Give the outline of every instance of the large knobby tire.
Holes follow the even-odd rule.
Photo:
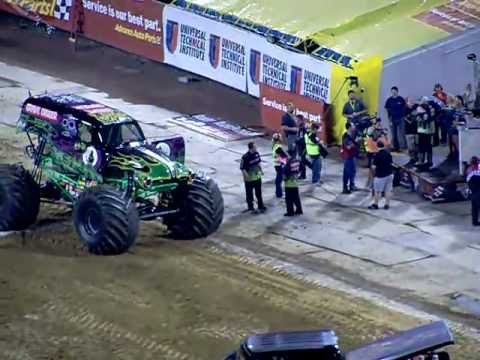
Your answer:
[[[7,231],[24,230],[34,223],[39,213],[40,199],[40,190],[38,185],[34,180],[31,174],[20,165],[2,165],[0,167],[0,231]]]
[[[78,234],[80,238],[90,252],[99,255],[117,255],[126,252],[134,243],[138,234],[139,224],[139,218],[137,210],[134,203],[128,199],[124,198],[123,194],[116,190],[103,187],[89,189],[81,194],[75,206],[74,213],[74,223]]]
[[[176,239],[191,240],[208,236],[216,231],[222,223],[224,210],[224,201],[220,190],[216,182],[211,179],[195,178],[193,182],[189,187],[185,198],[181,202],[180,213],[164,218],[164,222],[170,230],[170,236]]]

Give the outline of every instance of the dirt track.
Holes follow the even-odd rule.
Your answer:
[[[415,320],[329,289],[316,287],[293,279],[270,268],[251,264],[236,256],[224,253],[207,241],[187,242],[173,242],[160,237],[162,229],[159,223],[144,223],[137,245],[130,254],[114,257],[97,257],[86,254],[80,247],[70,221],[68,209],[58,205],[45,205],[36,226],[29,233],[8,235],[0,240],[0,359],[220,359],[246,335],[253,332],[271,330],[333,328],[341,335],[342,346],[347,349],[397,330],[404,329],[417,324]],[[0,127],[0,162],[21,160],[21,141],[17,141],[11,128]],[[477,359],[478,343],[459,338],[461,345],[455,348],[458,355],[463,344],[466,352],[454,359]]]

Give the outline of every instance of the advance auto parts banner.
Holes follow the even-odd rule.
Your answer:
[[[306,96],[318,101],[330,102],[330,92],[332,69],[332,64],[328,62],[319,61],[307,55],[295,53],[270,43],[264,38],[253,34],[249,34],[249,60],[248,87],[248,93],[259,98],[260,92],[260,84],[262,83],[268,86]]]
[[[325,107],[323,102],[316,101],[308,97],[262,84],[260,86],[260,102],[262,125],[273,131],[281,131],[281,119],[287,110],[287,106],[291,101],[295,106],[297,115],[302,114],[307,121],[319,123],[319,137],[327,144],[328,136],[328,131],[323,116]]]
[[[153,0],[136,1],[126,0],[93,1],[89,0],[83,0],[84,15],[84,21],[83,30],[86,37],[147,58],[158,61],[163,62],[163,26],[162,21],[163,9],[163,5],[157,1]]]
[[[0,0],[0,9],[18,16],[21,16],[33,21],[40,21],[47,24],[67,31],[71,31],[71,16],[73,0]]]
[[[171,6],[166,6],[164,11],[165,57],[165,62],[171,65],[214,80],[239,90],[246,92],[247,55],[246,44],[248,37],[246,33],[223,23],[211,20]]]

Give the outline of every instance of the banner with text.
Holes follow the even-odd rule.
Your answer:
[[[288,103],[292,102],[295,106],[297,115],[301,114],[308,122],[315,122],[320,125],[319,134],[320,137],[326,144],[328,139],[327,128],[323,117],[325,106],[324,102],[313,100],[313,99],[290,91],[282,90],[262,84],[260,84],[260,97],[259,101],[261,112],[262,125],[266,128],[275,131],[281,131],[281,122],[282,116],[286,113]]]
[[[135,1],[123,0],[105,0],[97,1],[83,0],[84,15],[84,21],[83,30],[86,37],[147,58],[163,62],[163,25],[162,18],[164,5],[154,0]]]
[[[246,50],[247,33],[220,22],[211,20],[201,16],[167,5],[164,12],[164,24],[165,62],[176,67],[201,75],[242,91],[246,91],[246,76],[248,61]]]
[[[332,64],[328,62],[323,62],[315,59],[310,56],[293,52],[270,43],[264,38],[253,34],[249,34],[248,49],[249,64],[248,83],[248,94],[259,97],[260,91],[260,84],[262,83],[268,86],[306,96],[318,101],[330,102],[330,86],[332,70]]]
[[[36,22],[42,22],[47,24],[67,31],[71,31],[71,26],[72,0],[0,0],[0,10],[6,11],[15,15],[21,16]]]

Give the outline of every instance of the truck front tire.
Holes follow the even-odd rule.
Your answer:
[[[38,185],[33,178],[31,174],[20,165],[6,165],[2,164],[0,167],[0,231],[13,231],[24,230],[34,223],[39,213],[40,201],[40,190]]]
[[[215,181],[211,179],[195,178],[187,190],[186,196],[180,200],[180,213],[164,217],[164,222],[170,230],[170,236],[176,239],[190,240],[205,237],[217,231],[223,219],[224,207],[224,203],[222,195]]]
[[[134,243],[138,234],[139,226],[139,217],[134,203],[128,199],[124,198],[122,193],[112,189],[99,187],[87,190],[81,194],[75,206],[74,213],[74,223],[78,234],[82,241],[90,252],[99,255],[117,255],[126,252]]]

